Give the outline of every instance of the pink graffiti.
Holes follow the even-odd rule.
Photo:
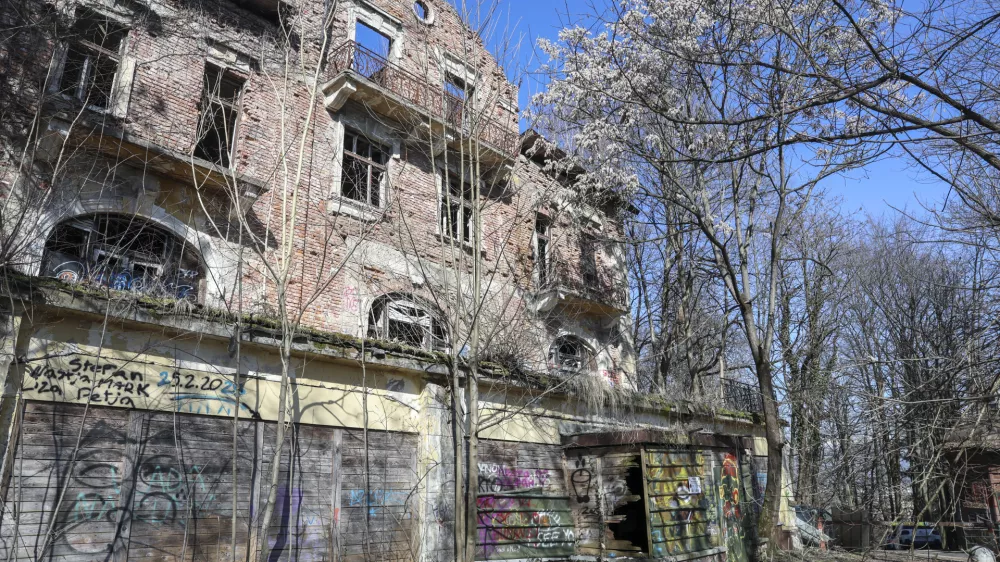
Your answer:
[[[356,287],[345,287],[342,292],[343,306],[344,310],[356,313],[360,310],[360,304]]]
[[[549,482],[550,476],[548,470],[538,469],[520,469],[497,464],[479,463],[478,467],[479,475],[479,491],[486,493],[507,491],[517,489],[543,487]]]

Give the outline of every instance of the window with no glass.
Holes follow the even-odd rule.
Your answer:
[[[462,182],[460,178],[453,175],[447,182],[447,190],[442,189],[440,214],[442,234],[454,240],[468,243],[472,241],[473,235],[473,214],[474,196],[471,184]]]
[[[549,235],[551,223],[550,218],[542,214],[537,214],[535,221],[535,238],[534,242],[535,252],[535,259],[537,271],[537,279],[540,286],[547,284],[549,280],[549,249],[550,235]]]
[[[235,145],[241,95],[245,80],[229,71],[210,64],[206,64],[204,78],[201,120],[198,133],[198,140],[194,155],[224,167],[230,167]]]
[[[554,371],[573,374],[583,372],[590,369],[591,352],[583,341],[573,336],[564,336],[555,340],[550,347],[548,361],[550,369]]]
[[[125,27],[96,12],[81,8],[76,11],[76,22],[73,28],[73,34],[76,40],[68,46],[59,89],[63,93],[91,107],[103,109],[110,109],[112,103],[115,84],[121,60],[120,56],[128,31]]]
[[[468,99],[472,99],[472,89],[465,80],[449,72],[450,73],[446,73],[444,85],[445,93],[445,114],[448,122],[454,125],[462,124],[467,117],[463,113]]]
[[[430,23],[430,10],[426,3],[422,0],[418,0],[413,3],[413,11],[417,18],[421,21],[426,23]]]
[[[439,319],[426,308],[403,296],[390,295],[381,297],[372,305],[369,321],[368,336],[374,338],[402,343],[402,344],[426,349],[443,350],[448,348],[446,332]]]
[[[70,283],[87,283],[115,289],[185,299],[197,300],[202,274],[201,260],[193,249],[183,240],[151,222],[134,216],[110,214],[77,217],[63,222],[54,228],[45,245],[44,268],[46,274]]]
[[[386,170],[386,164],[390,151],[389,147],[376,143],[357,133],[347,130],[344,135],[342,178],[340,193],[342,197],[364,203],[376,207],[380,206],[382,200],[381,193]]]

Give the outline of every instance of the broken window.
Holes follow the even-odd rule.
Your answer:
[[[473,227],[474,193],[470,183],[464,183],[454,176],[447,181],[448,191],[442,191],[440,211],[441,233],[455,241],[471,243],[473,238]]]
[[[388,36],[358,20],[355,25],[355,40],[356,46],[351,67],[361,75],[385,87],[386,71],[392,46],[392,39]]]
[[[128,31],[125,27],[100,14],[80,7],[76,14],[76,21],[73,27],[74,41],[68,45],[59,88],[60,92],[91,107],[104,110],[111,109],[121,57],[121,53]]]
[[[469,116],[464,114],[464,110],[467,100],[472,98],[472,88],[465,80],[449,72],[445,76],[444,86],[445,94],[445,116],[448,123],[454,126],[464,126]]]
[[[581,339],[571,336],[562,336],[552,343],[549,350],[548,362],[550,370],[571,374],[577,374],[590,369],[591,357],[590,350]]]
[[[87,283],[115,289],[183,299],[197,300],[198,288],[202,276],[199,256],[190,247],[167,231],[140,218],[121,215],[94,215],[69,220],[57,225],[47,240],[44,264],[45,274],[70,283]]]
[[[201,120],[198,133],[198,140],[195,150],[195,156],[224,167],[230,167],[235,145],[239,113],[240,99],[245,80],[231,72],[211,64],[206,64],[204,77]]]
[[[345,131],[344,140],[342,179],[340,192],[343,197],[377,207],[381,204],[381,189],[386,170],[386,164],[390,151],[388,147],[373,142],[361,135],[350,131]]]
[[[540,213],[536,214],[534,240],[535,260],[537,271],[537,277],[539,286],[545,286],[549,280],[549,245],[550,239],[549,235],[551,224],[550,218]]]
[[[376,300],[371,309],[368,330],[368,337],[401,343],[405,345],[431,350],[446,350],[448,347],[446,331],[436,315],[432,314],[428,309],[411,300],[401,296],[385,296]]]

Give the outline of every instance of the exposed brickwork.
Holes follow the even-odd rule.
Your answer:
[[[47,148],[34,170],[52,174],[55,190],[36,223],[42,234],[52,221],[89,209],[121,206],[143,214],[164,214],[202,236],[213,249],[205,304],[235,308],[236,272],[242,268],[243,311],[266,315],[278,312],[274,271],[280,271],[282,247],[292,248],[287,302],[306,327],[361,335],[371,299],[388,292],[414,293],[437,305],[461,332],[470,309],[468,302],[454,300],[458,270],[467,297],[473,269],[472,248],[441,235],[439,191],[444,173],[474,175],[481,188],[482,277],[493,322],[511,324],[506,330],[532,342],[528,364],[543,365],[549,340],[570,325],[599,348],[611,346],[606,315],[562,307],[532,320],[537,284],[532,241],[537,210],[553,216],[553,251],[562,283],[591,300],[608,300],[606,286],[618,280],[608,245],[620,237],[620,229],[599,212],[591,211],[596,223],[552,197],[566,191],[536,163],[524,156],[501,165],[482,163],[453,148],[448,151],[419,140],[419,129],[374,110],[364,100],[352,99],[335,111],[327,111],[321,86],[333,77],[322,55],[350,39],[356,13],[365,12],[390,21],[402,46],[391,62],[440,89],[445,69],[460,63],[474,76],[476,110],[517,132],[516,93],[489,52],[445,0],[429,0],[434,24],[419,22],[408,0],[377,0],[334,3],[330,14],[319,0],[300,0],[284,29],[228,2],[190,0],[152,3],[145,7],[87,0],[84,4],[129,29],[120,59],[135,61],[125,114],[91,112],[55,93],[44,97],[46,79],[59,81],[59,45],[75,41],[70,33],[76,3],[45,10],[40,0],[17,0],[34,9],[39,28],[6,44],[0,54],[6,91],[17,91],[15,113],[23,119],[21,129],[5,131],[4,175],[18,178],[16,163],[26,145]],[[249,231],[239,237],[229,188],[192,184],[190,163],[201,116],[203,79],[206,61],[225,66],[244,79],[232,173],[265,189],[247,214]],[[347,213],[337,187],[344,127],[358,128],[394,149],[388,170],[382,208]],[[245,252],[238,270],[235,241],[255,241],[264,253]],[[40,108],[38,143],[28,142],[32,114]],[[133,155],[126,158],[117,138],[126,138]],[[580,233],[588,228],[597,234],[592,242]],[[615,371],[622,362],[617,358],[605,362]]]

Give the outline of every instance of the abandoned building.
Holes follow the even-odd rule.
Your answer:
[[[6,42],[0,45],[0,185],[3,282],[0,427],[3,442],[1,556],[16,560],[452,560],[465,541],[454,532],[465,507],[476,511],[475,559],[658,558],[672,560],[747,561],[767,464],[756,389],[727,380],[717,409],[645,394],[637,387],[622,247],[623,202],[577,189],[578,170],[560,169],[560,153],[536,133],[519,133],[517,91],[483,43],[446,0],[13,0],[0,7]],[[462,506],[455,489],[464,479],[462,450],[472,450],[476,505]],[[790,530],[795,522],[784,497],[781,521]]]

